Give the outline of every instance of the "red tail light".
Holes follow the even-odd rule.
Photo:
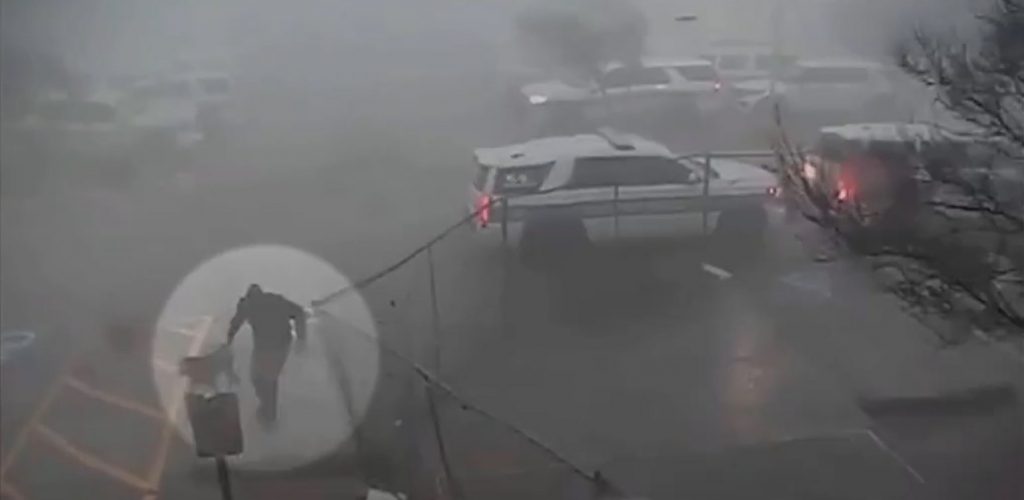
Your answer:
[[[491,207],[493,200],[491,196],[486,194],[481,194],[477,200],[477,221],[481,227],[486,227],[489,223],[491,212]]]
[[[836,197],[839,202],[844,202],[851,201],[855,194],[856,188],[854,180],[856,173],[860,168],[860,163],[850,160],[840,164],[839,173],[837,181],[837,190]]]
[[[853,198],[854,190],[852,184],[841,180],[838,184],[837,199],[840,202],[844,202],[849,201]]]

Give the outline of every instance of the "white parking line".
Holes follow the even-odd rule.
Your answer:
[[[1015,361],[1024,364],[1024,354],[998,341],[979,329],[976,328],[972,330],[973,335],[1010,357]]]
[[[925,484],[925,481],[921,475],[902,457],[889,447],[870,429],[864,429],[864,431],[875,443],[882,451],[889,455],[895,460],[921,484]]]
[[[725,280],[732,277],[732,273],[720,268],[710,264],[702,263],[702,269],[710,274],[714,275],[721,280]]]

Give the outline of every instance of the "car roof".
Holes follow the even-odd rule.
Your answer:
[[[802,67],[825,68],[839,68],[856,67],[872,69],[879,69],[883,67],[880,63],[868,60],[853,58],[843,58],[833,57],[831,58],[801,59],[796,64]]]
[[[120,93],[114,91],[102,90],[81,96],[77,96],[60,93],[46,96],[38,102],[41,104],[49,104],[73,102],[80,103],[94,103],[117,107],[122,97]]]
[[[208,70],[206,71],[191,71],[178,76],[179,78],[188,79],[226,79],[230,80],[231,78],[230,74],[226,72]]]
[[[641,67],[646,68],[661,68],[679,66],[708,66],[713,67],[712,63],[706,59],[695,57],[645,57],[640,60]],[[608,63],[603,69],[606,71],[627,66],[629,64],[619,61]]]
[[[593,134],[583,134],[572,136],[559,136],[536,139],[517,144],[498,147],[476,149],[475,154],[478,162],[487,166],[499,168],[521,167],[548,163],[567,158],[598,157],[624,157],[651,156],[671,158],[675,155],[666,147],[660,143],[631,134],[602,132]]]
[[[668,67],[673,66],[706,66],[710,67],[714,65],[706,59],[694,57],[652,57],[643,59],[643,64],[646,66]]]
[[[935,139],[939,132],[934,128],[928,125],[920,123],[897,123],[859,123],[825,127],[820,130],[820,134],[834,134],[848,140],[874,141],[905,141],[917,139],[928,140]]]
[[[717,39],[712,41],[708,46],[715,48],[765,48],[772,50],[772,45],[770,41],[766,41],[751,39],[728,38],[726,39]]]

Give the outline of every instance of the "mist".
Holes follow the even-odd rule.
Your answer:
[[[571,23],[575,16],[610,53],[599,57],[627,59],[643,54],[693,56],[717,40],[734,39],[768,43],[777,35],[784,50],[805,56],[855,53],[886,61],[893,42],[909,34],[913,25],[970,24],[972,2],[953,0],[858,1],[854,0],[791,0],[774,3],[751,0],[677,2],[664,0],[602,1],[603,10],[588,10],[593,2],[477,1],[448,0],[318,1],[227,0],[219,2],[4,0],[2,20],[3,45],[51,57],[93,88],[100,88],[111,76],[153,74],[190,66],[228,71],[234,80],[234,103],[242,130],[230,151],[214,152],[181,173],[154,168],[149,172],[202,188],[228,190],[199,202],[208,228],[193,227],[188,204],[171,197],[163,200],[137,186],[112,192],[102,191],[47,203],[10,199],[5,211],[4,297],[41,296],[105,302],[98,316],[138,316],[126,304],[140,297],[130,276],[159,275],[150,285],[158,297],[191,266],[228,244],[286,240],[294,238],[368,270],[416,243],[390,235],[414,227],[406,236],[425,237],[456,215],[472,148],[516,141],[528,136],[507,123],[503,100],[518,76],[511,71],[543,52],[564,52],[551,58],[555,65],[574,66],[587,57],[585,44],[566,50],[565,38],[523,45],[522,19],[531,12],[556,11]],[[364,240],[366,234],[403,242],[382,252],[347,250],[345,242]],[[427,211],[409,210],[431,199],[450,199],[451,204]],[[261,199],[287,199],[287,208],[271,211]],[[33,298],[33,309],[45,311],[48,299]],[[601,30],[618,22],[631,27],[629,31]],[[91,212],[79,209],[79,202],[93,206],[93,219],[79,220]],[[9,307],[4,318],[13,322],[21,307]],[[676,22],[680,15],[696,16],[696,22]],[[778,32],[770,20],[778,14]],[[255,185],[266,192],[246,192]],[[64,293],[43,291],[52,286]]]
[[[687,157],[718,151],[764,151],[773,146],[771,116],[761,116],[780,76],[760,67],[754,76],[727,76],[714,51],[735,49],[751,62],[780,54],[798,61],[832,58],[887,72],[895,66],[894,49],[920,28],[952,33],[969,43],[981,25],[975,17],[996,0],[42,0],[0,0],[0,46],[3,62],[0,209],[0,330],[34,333],[28,363],[3,365],[32,400],[65,359],[86,359],[94,370],[143,363],[109,377],[165,402],[179,396],[159,382],[149,356],[185,357],[180,338],[163,336],[162,324],[200,315],[210,334],[204,348],[224,343],[229,321],[249,283],[260,280],[312,312],[323,296],[373,276],[373,285],[350,296],[359,301],[357,328],[337,318],[320,323],[370,332],[418,357],[435,347],[436,365],[464,377],[461,387],[501,415],[595,465],[608,464],[616,453],[639,455],[680,445],[712,448],[862,425],[850,387],[829,384],[848,375],[821,374],[820,360],[854,353],[868,377],[903,374],[903,360],[875,363],[871,332],[906,330],[908,322],[867,300],[833,316],[822,304],[833,300],[829,286],[860,286],[838,271],[834,279],[805,259],[812,244],[791,236],[811,231],[774,198],[755,210],[754,229],[764,226],[771,251],[752,257],[741,252],[762,247],[713,235],[719,214],[702,213],[699,241],[689,240],[661,261],[645,252],[595,253],[537,271],[481,212],[480,199],[492,203],[499,167],[483,164],[474,151],[574,135],[614,142],[594,130],[610,125],[661,145],[675,168]],[[230,83],[230,94],[214,106],[226,117],[207,134],[199,101],[167,106],[189,118],[139,133],[91,158],[77,149],[65,156],[62,141],[88,124],[48,129],[40,117],[52,101],[115,99],[110,115],[121,119],[120,100],[133,104],[133,86],[212,75]],[[641,117],[608,122],[607,64],[647,62],[664,58],[663,77],[701,87],[678,92],[670,103],[638,100]],[[892,86],[882,98],[823,105],[839,115],[796,123],[794,143],[810,143],[823,125],[916,119],[928,92]],[[399,364],[417,385],[420,375],[377,345],[350,334],[343,349],[374,362],[358,393],[369,420],[405,396],[390,369]],[[763,155],[727,164],[753,179],[747,199],[780,195],[774,156]],[[298,403],[336,404],[307,395],[322,390],[338,394],[333,372],[320,363],[307,371],[314,388],[288,387]],[[852,335],[840,354],[815,352],[826,340],[817,332],[859,327],[860,320],[879,327]],[[307,407],[298,420],[317,456],[337,443],[320,441],[321,407]],[[382,434],[397,440],[413,430],[410,415],[384,413]],[[566,93],[573,120],[578,100],[595,116],[561,128],[557,91]],[[667,82],[620,85],[666,92]],[[26,421],[30,405],[6,402]],[[531,85],[555,89],[551,96],[527,92]],[[648,412],[645,405],[663,399],[672,405]],[[687,64],[709,73],[682,76]],[[585,393],[606,388],[621,399]],[[396,456],[422,444],[416,435]],[[619,234],[618,212],[606,232]],[[704,175],[703,196],[708,197],[712,175]]]

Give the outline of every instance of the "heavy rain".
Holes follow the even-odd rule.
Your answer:
[[[1024,497],[1024,89],[1024,3],[1020,0],[178,0],[3,0],[0,4],[0,371],[0,499],[79,499],[795,499],[1016,499]]]

